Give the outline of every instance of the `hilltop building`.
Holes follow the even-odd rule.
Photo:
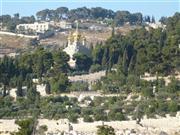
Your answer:
[[[60,21],[59,24],[60,28],[65,29],[71,29],[72,27],[72,23],[65,21]]]
[[[70,33],[68,37],[68,43],[67,47],[62,51],[65,51],[70,57],[70,59],[68,63],[69,63],[70,67],[75,68],[76,66],[76,60],[73,59],[73,55],[77,53],[82,53],[88,55],[90,54],[90,49],[86,47],[86,40],[85,36],[81,35],[78,30],[78,24],[77,22],[76,31],[74,33]]]
[[[27,30],[25,31],[30,30],[31,30],[35,32],[45,33],[44,32],[51,29],[51,26],[49,22],[34,22],[36,23],[28,24],[20,24],[16,26],[16,29],[19,30]]]
[[[150,29],[148,28],[159,29],[157,28],[162,28],[163,30],[166,29],[166,25],[165,25],[160,22],[156,22],[158,23],[146,23],[147,26],[145,27],[147,31],[148,30]]]
[[[63,21],[50,21],[49,23],[56,28],[60,28],[65,30],[68,29],[72,29],[72,23],[65,20],[61,20]]]

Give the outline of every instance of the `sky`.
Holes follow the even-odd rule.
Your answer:
[[[85,6],[90,8],[93,7],[101,7],[114,10],[114,11],[121,10],[125,10],[129,11],[133,13],[137,12],[141,12],[144,16],[145,15],[155,16],[156,20],[163,16],[171,16],[176,12],[180,12],[180,0],[0,0],[0,9],[1,7],[0,13],[1,15],[8,14],[12,15],[16,13],[20,13],[20,16],[26,16],[35,15],[37,11],[39,11],[47,8],[50,9],[55,9],[62,6],[68,7],[70,9],[81,7]]]

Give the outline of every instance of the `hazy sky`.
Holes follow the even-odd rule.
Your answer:
[[[47,8],[50,9],[55,9],[58,7],[65,6],[69,8],[69,9],[86,6],[87,7],[98,7],[96,6],[102,7],[116,11],[119,10],[127,10],[131,12],[140,12],[144,14],[142,15],[146,15],[155,16],[156,19],[158,19],[162,16],[171,16],[176,12],[180,12],[180,0],[0,0],[1,15],[4,14],[8,14],[12,15],[15,13],[20,13],[21,16],[26,16],[35,15],[37,11]]]

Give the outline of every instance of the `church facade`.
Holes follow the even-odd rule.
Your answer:
[[[85,36],[81,35],[79,31],[78,30],[78,24],[76,30],[74,33],[70,33],[68,37],[68,44],[66,48],[62,50],[65,52],[70,56],[70,59],[68,63],[71,66],[69,67],[75,68],[76,66],[76,61],[77,60],[73,59],[73,55],[77,53],[82,53],[86,55],[90,55],[90,50],[86,45],[86,40]]]

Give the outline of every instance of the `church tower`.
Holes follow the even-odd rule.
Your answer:
[[[68,46],[62,51],[65,51],[70,57],[70,59],[68,63],[69,63],[70,67],[75,68],[76,66],[76,60],[73,59],[73,55],[77,53],[83,53],[87,55],[87,53],[88,55],[90,51],[89,50],[86,46],[86,40],[85,36],[81,35],[79,31],[78,25],[79,25],[77,21],[76,28],[76,29],[74,33],[70,32],[69,36],[68,37]]]

